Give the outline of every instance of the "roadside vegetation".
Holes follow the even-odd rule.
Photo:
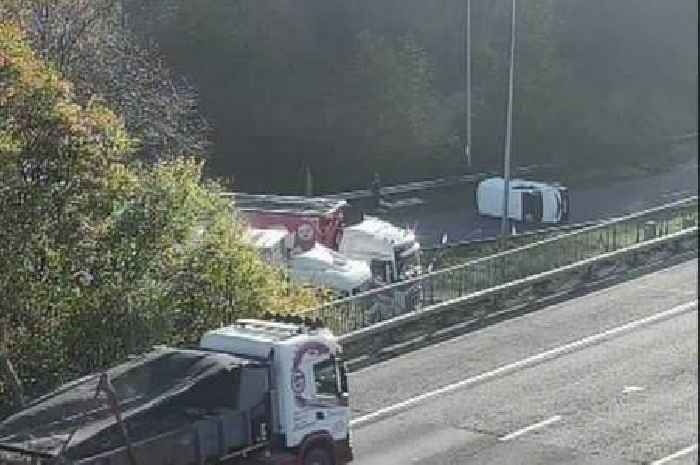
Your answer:
[[[137,156],[140,142],[130,137],[122,120],[95,97],[81,105],[72,85],[63,79],[55,66],[46,64],[31,50],[26,35],[16,25],[0,24],[0,215],[0,350],[10,357],[30,396],[42,393],[63,381],[108,365],[156,344],[186,344],[196,342],[203,330],[225,324],[239,317],[256,317],[268,311],[282,313],[315,305],[315,295],[289,285],[282,273],[265,265],[242,238],[243,228],[230,204],[219,197],[217,184],[202,181],[202,162],[194,158],[178,157],[152,164],[142,163]],[[0,414],[10,406],[7,388],[0,381]]]
[[[39,57],[51,63],[54,69],[72,83],[74,100],[84,106],[97,94],[103,99],[105,105],[121,117],[130,136],[139,139],[139,145],[134,147],[133,156],[151,163],[160,160],[171,160],[181,155],[204,157],[209,146],[209,125],[199,112],[198,95],[190,83],[169,69],[154,42],[140,39],[131,27],[124,7],[135,2],[130,0],[1,0],[0,5],[1,22],[13,22],[21,25],[27,40]]]

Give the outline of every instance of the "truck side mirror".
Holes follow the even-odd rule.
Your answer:
[[[340,389],[340,397],[343,397],[343,395],[348,396],[349,389],[348,385],[347,370],[346,366],[342,359],[337,359],[338,369],[339,373]]]

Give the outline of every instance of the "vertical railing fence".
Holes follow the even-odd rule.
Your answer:
[[[320,307],[303,312],[306,316],[320,319],[337,334],[344,334],[428,306],[512,281],[574,263],[582,260],[625,248],[634,244],[680,231],[698,225],[698,197],[694,196],[680,201],[605,222],[531,244],[425,274],[413,279],[376,289],[348,298],[328,303]],[[394,302],[407,301],[413,304],[399,306]]]

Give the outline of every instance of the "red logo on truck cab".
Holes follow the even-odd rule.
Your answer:
[[[318,342],[308,342],[299,346],[295,354],[292,368],[291,383],[292,390],[295,394],[295,401],[299,407],[303,407],[314,404],[313,401],[304,397],[304,393],[306,386],[306,379],[301,367],[305,357],[319,358],[330,353],[329,347],[322,343]]]
[[[300,369],[296,369],[292,372],[291,381],[291,385],[292,389],[295,394],[299,395],[303,394],[306,386],[306,382],[304,373]]]

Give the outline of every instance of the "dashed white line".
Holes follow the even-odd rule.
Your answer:
[[[547,426],[553,423],[557,422],[561,420],[561,416],[557,415],[550,418],[534,424],[528,426],[504,436],[499,438],[500,441],[507,441],[518,437],[522,435]]]
[[[661,465],[669,463],[677,459],[685,456],[697,450],[698,448],[698,443],[695,444],[656,461],[652,462],[651,465]]]
[[[698,306],[698,299],[692,301],[632,322],[601,332],[506,365],[498,368],[439,388],[386,407],[381,408],[373,412],[353,419],[350,423],[352,427],[360,427],[402,412],[434,398],[451,393],[463,388],[493,379],[500,376],[531,367],[538,364],[601,342],[605,340],[642,326],[658,322],[690,311]]]

